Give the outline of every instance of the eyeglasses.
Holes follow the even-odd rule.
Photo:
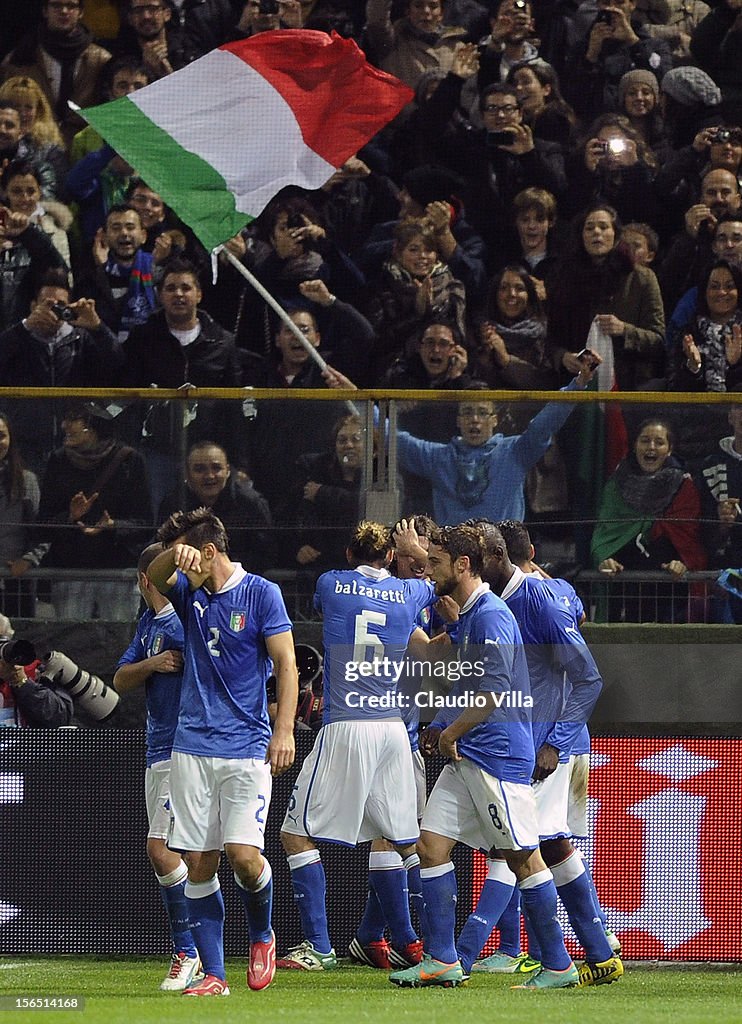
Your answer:
[[[448,349],[453,347],[453,341],[428,337],[423,337],[420,343],[422,347],[431,348]]]
[[[517,104],[494,105],[490,104],[485,106],[483,109],[483,113],[498,113],[504,115],[511,115],[519,109]]]
[[[493,410],[485,408],[476,408],[474,409],[461,409],[458,414],[461,419],[469,420],[474,419],[484,419],[496,414]]]
[[[138,16],[144,14],[153,15],[164,9],[162,5],[158,4],[147,4],[129,8],[129,12],[131,16]]]

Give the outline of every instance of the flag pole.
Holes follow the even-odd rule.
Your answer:
[[[285,325],[303,346],[322,372],[330,368],[314,346],[309,343],[307,339],[297,327],[286,312],[272,295],[261,283],[227,248],[223,247],[220,251],[240,274],[258,293],[273,310]],[[358,408],[349,399],[345,403],[352,415],[359,416]]]

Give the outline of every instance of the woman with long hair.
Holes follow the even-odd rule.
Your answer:
[[[0,87],[0,100],[10,100],[18,105],[23,133],[28,138],[38,147],[55,146],[64,151],[64,141],[47,98],[36,81],[28,76],[14,76],[7,79]]]
[[[577,125],[577,118],[572,108],[564,99],[561,93],[558,75],[552,65],[538,58],[516,64],[508,71],[507,82],[515,86],[517,96],[521,104],[524,122],[531,127],[534,137],[560,144],[565,150],[569,145],[572,134]]]
[[[531,277],[523,267],[511,263],[497,273],[491,282],[485,319],[480,328],[481,342],[477,357],[476,376],[486,381],[493,387],[524,389],[548,389],[558,387],[558,376],[545,354],[546,321],[542,305]]]

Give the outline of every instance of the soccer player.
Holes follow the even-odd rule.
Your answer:
[[[229,560],[227,534],[220,520],[207,508],[174,513],[158,531],[158,541],[169,546],[150,563],[148,576],[156,589],[169,597],[184,629],[184,671],[180,713],[174,739],[170,783],[172,816],[168,846],[184,851],[189,875],[185,890],[191,929],[206,974],[202,981],[185,989],[184,994],[194,996],[228,995],[223,948],[224,906],[217,873],[222,847],[232,868],[246,915],[250,946],[247,985],[257,991],[271,983],[275,970],[275,937],[271,927],[272,875],[269,862],[263,857],[265,823],[271,797],[272,777],[290,768],[295,754],[293,728],[298,692],[298,679],[291,625],[278,587]],[[272,734],[267,709],[266,682],[273,670],[276,680],[278,708]]]
[[[512,613],[481,578],[486,550],[480,530],[467,525],[442,529],[430,542],[428,565],[438,595],[450,595],[461,608],[457,635],[461,665],[470,664],[472,675],[453,684],[452,702],[440,711],[421,739],[423,750],[431,753],[436,749],[450,760],[441,773],[426,806],[418,845],[427,927],[422,964],[390,974],[390,981],[403,987],[456,986],[468,979],[455,948],[454,934],[457,887],[451,852],[459,840],[476,849],[500,851],[504,857],[493,880],[492,897],[498,919],[510,900],[516,878],[542,951],[542,966],[524,981],[524,988],[559,988],[577,985],[580,977],[566,949],[556,916],[556,889],[539,851],[539,836],[531,778],[534,767],[534,748],[528,706],[530,698],[529,677],[521,635]],[[479,676],[474,671],[473,660],[480,666]]]
[[[542,856],[551,869],[557,890],[577,936],[585,950],[586,959],[579,972],[581,985],[603,984],[618,980],[624,972],[622,962],[614,956],[602,923],[595,911],[592,882],[585,870],[583,859],[571,843],[567,819],[573,752],[603,686],[599,671],[576,625],[572,611],[556,594],[546,579],[526,574],[511,562],[501,532],[492,523],[478,523],[488,552],[484,575],[496,593],[500,594],[517,621],[525,644],[534,705],[532,724],[536,762],[533,778]],[[488,876],[476,908],[459,936],[458,951],[464,965],[473,963],[497,920],[489,910],[498,901]],[[491,874],[499,870],[496,862],[491,862]]]
[[[169,797],[170,761],[180,702],[183,666],[183,628],[170,602],[153,587],[147,574],[150,563],[162,550],[161,544],[151,544],[141,553],[138,563],[138,586],[146,607],[138,622],[134,637],[118,663],[113,682],[117,692],[124,693],[145,685],[147,713],[147,764],[145,778],[145,795],[149,826],[147,838],[147,855],[155,872],[169,920],[173,947],[169,972],[159,987],[166,991],[182,991],[201,973],[201,963],[190,931],[185,896],[187,869],[179,853],[168,849],[166,842],[170,820]]]
[[[392,845],[382,838],[372,840],[369,856],[369,890],[365,910],[355,936],[349,947],[349,956],[352,961],[387,970],[393,966],[402,968],[419,961],[422,955],[422,942],[418,939],[414,946],[409,945],[400,951],[393,935],[391,945],[384,935],[388,922],[376,890],[379,886],[379,871],[388,872],[384,877],[387,884],[394,880],[399,881],[403,893],[395,899],[409,899],[416,912],[422,928],[423,913],[419,855],[415,852],[402,861]],[[417,792],[417,807],[418,821],[422,818],[427,795],[425,766],[419,747],[419,709],[414,701],[414,693],[407,693],[403,676],[400,680],[400,689],[409,699],[403,714],[413,755]],[[392,567],[398,579],[424,579],[427,561],[395,551]],[[421,549],[427,552],[430,537],[437,525],[427,516],[423,514],[412,517]],[[433,605],[428,605],[418,615],[416,625],[426,636],[430,636],[434,620]],[[399,871],[400,864],[404,867],[406,876]]]
[[[325,877],[317,843],[324,840],[351,847],[362,841],[384,836],[397,851],[370,871],[370,882],[389,922],[393,945],[399,956],[419,961],[420,949],[411,923],[403,862],[414,855],[418,828],[416,783],[411,748],[397,699],[397,684],[416,619],[433,599],[433,586],[423,579],[396,580],[387,569],[393,555],[390,531],[379,523],[363,521],[355,530],[346,553],[351,569],[328,571],[317,582],[314,604],[324,617],[324,722],[311,753],[302,766],[283,823],[281,838],[286,853],[305,940],[278,962],[279,967],[317,971],[334,969],[338,963],[328,933],[325,903]]]

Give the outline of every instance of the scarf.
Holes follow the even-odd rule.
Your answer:
[[[646,474],[639,471],[635,458],[631,456],[620,463],[613,478],[623,501],[630,507],[645,517],[656,518],[670,505],[681,485],[686,474],[676,466],[666,464],[654,474]]]
[[[711,392],[727,392],[726,377],[729,367],[727,358],[725,341],[727,337],[731,336],[733,324],[742,323],[742,311],[736,310],[734,314],[726,324],[717,324],[704,315],[697,315],[697,331],[700,351],[704,358],[703,374],[705,382],[705,390]]]
[[[43,22],[39,29],[39,41],[42,48],[56,61],[61,65],[61,78],[59,92],[55,104],[55,116],[60,121],[66,120],[69,115],[68,100],[72,98],[74,82],[74,73],[77,61],[92,42],[92,38],[88,30],[81,23],[70,33],[64,34],[50,31]]]
[[[121,267],[113,255],[110,253],[104,268],[107,275],[112,278],[124,278],[128,272],[128,291],[119,321],[119,332],[128,334],[134,326],[144,322],[152,311],[156,310],[157,302],[152,277],[152,255],[140,249],[136,253],[132,266],[128,268]]]
[[[98,444],[93,448],[85,450],[64,449],[65,456],[74,468],[88,471],[97,470],[101,465],[112,453],[117,446],[117,441],[112,438],[99,439]]]
[[[528,317],[517,321],[513,321],[508,325],[499,321],[494,321],[493,326],[505,343],[508,353],[537,367],[541,367],[545,361],[545,345],[546,327],[544,322],[536,318]]]

